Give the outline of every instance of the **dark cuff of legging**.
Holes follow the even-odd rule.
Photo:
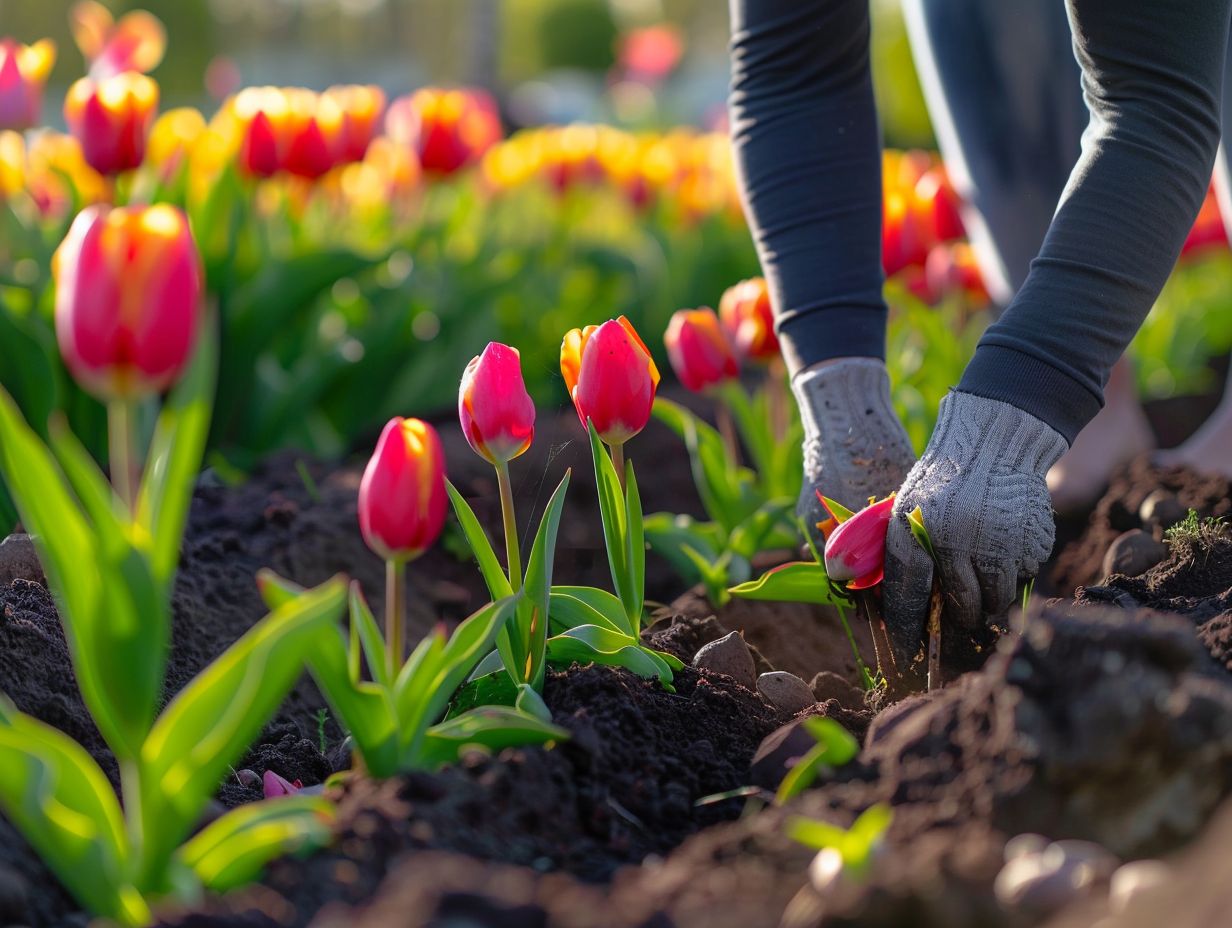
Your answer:
[[[1008,403],[1040,419],[1061,434],[1071,446],[1079,431],[1101,410],[1102,399],[1079,381],[1044,361],[1014,349],[990,344],[980,344],[957,386],[958,391]]]
[[[885,353],[887,310],[883,307],[831,307],[804,313],[791,314],[779,324],[778,331],[782,351],[791,375],[814,364],[839,357],[869,357],[885,360]]]

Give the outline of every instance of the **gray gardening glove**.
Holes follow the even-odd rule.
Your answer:
[[[796,374],[791,383],[804,424],[804,478],[797,511],[819,548],[824,544],[815,525],[828,517],[817,498],[817,491],[855,511],[865,507],[870,496],[884,497],[898,487],[915,460],[910,441],[891,404],[888,374],[883,361],[871,358],[841,358],[816,365]]]
[[[933,564],[912,536],[905,517],[919,505],[938,557],[944,605],[943,627],[957,625],[969,631],[978,628],[986,616],[1002,616],[1015,600],[1018,582],[1034,576],[1053,547],[1055,528],[1045,473],[1068,448],[1064,438],[1044,422],[1008,403],[952,391],[941,403],[938,421],[924,454],[909,473],[897,496],[887,536],[883,611],[900,666],[918,656],[924,633],[933,572]]]

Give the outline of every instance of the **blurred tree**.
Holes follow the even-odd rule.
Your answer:
[[[543,71],[564,68],[578,69],[603,73],[614,63],[617,29],[608,3],[604,0],[505,0],[502,4],[502,74],[507,82],[516,83],[530,78]]]

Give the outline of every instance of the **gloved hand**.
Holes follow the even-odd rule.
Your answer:
[[[986,616],[1001,616],[1015,600],[1018,581],[1034,576],[1053,547],[1055,528],[1045,474],[1067,448],[1066,439],[1045,423],[1008,403],[952,391],[941,403],[938,421],[928,446],[899,490],[887,536],[883,612],[900,667],[918,655],[925,628],[934,565],[912,536],[905,517],[919,505],[938,557],[943,601],[943,628],[956,624],[968,630],[976,629]]]
[[[797,511],[819,548],[824,544],[815,525],[828,517],[817,498],[817,491],[855,511],[867,505],[869,496],[885,497],[899,485],[916,459],[908,437],[891,404],[888,374],[883,361],[871,358],[841,358],[816,365],[796,374],[791,383],[804,424],[804,478]]]

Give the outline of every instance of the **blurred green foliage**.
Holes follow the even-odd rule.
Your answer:
[[[512,83],[530,79],[541,72],[567,68],[604,73],[612,66],[618,32],[609,4],[604,0],[503,0],[500,7],[501,55],[503,78]]]

